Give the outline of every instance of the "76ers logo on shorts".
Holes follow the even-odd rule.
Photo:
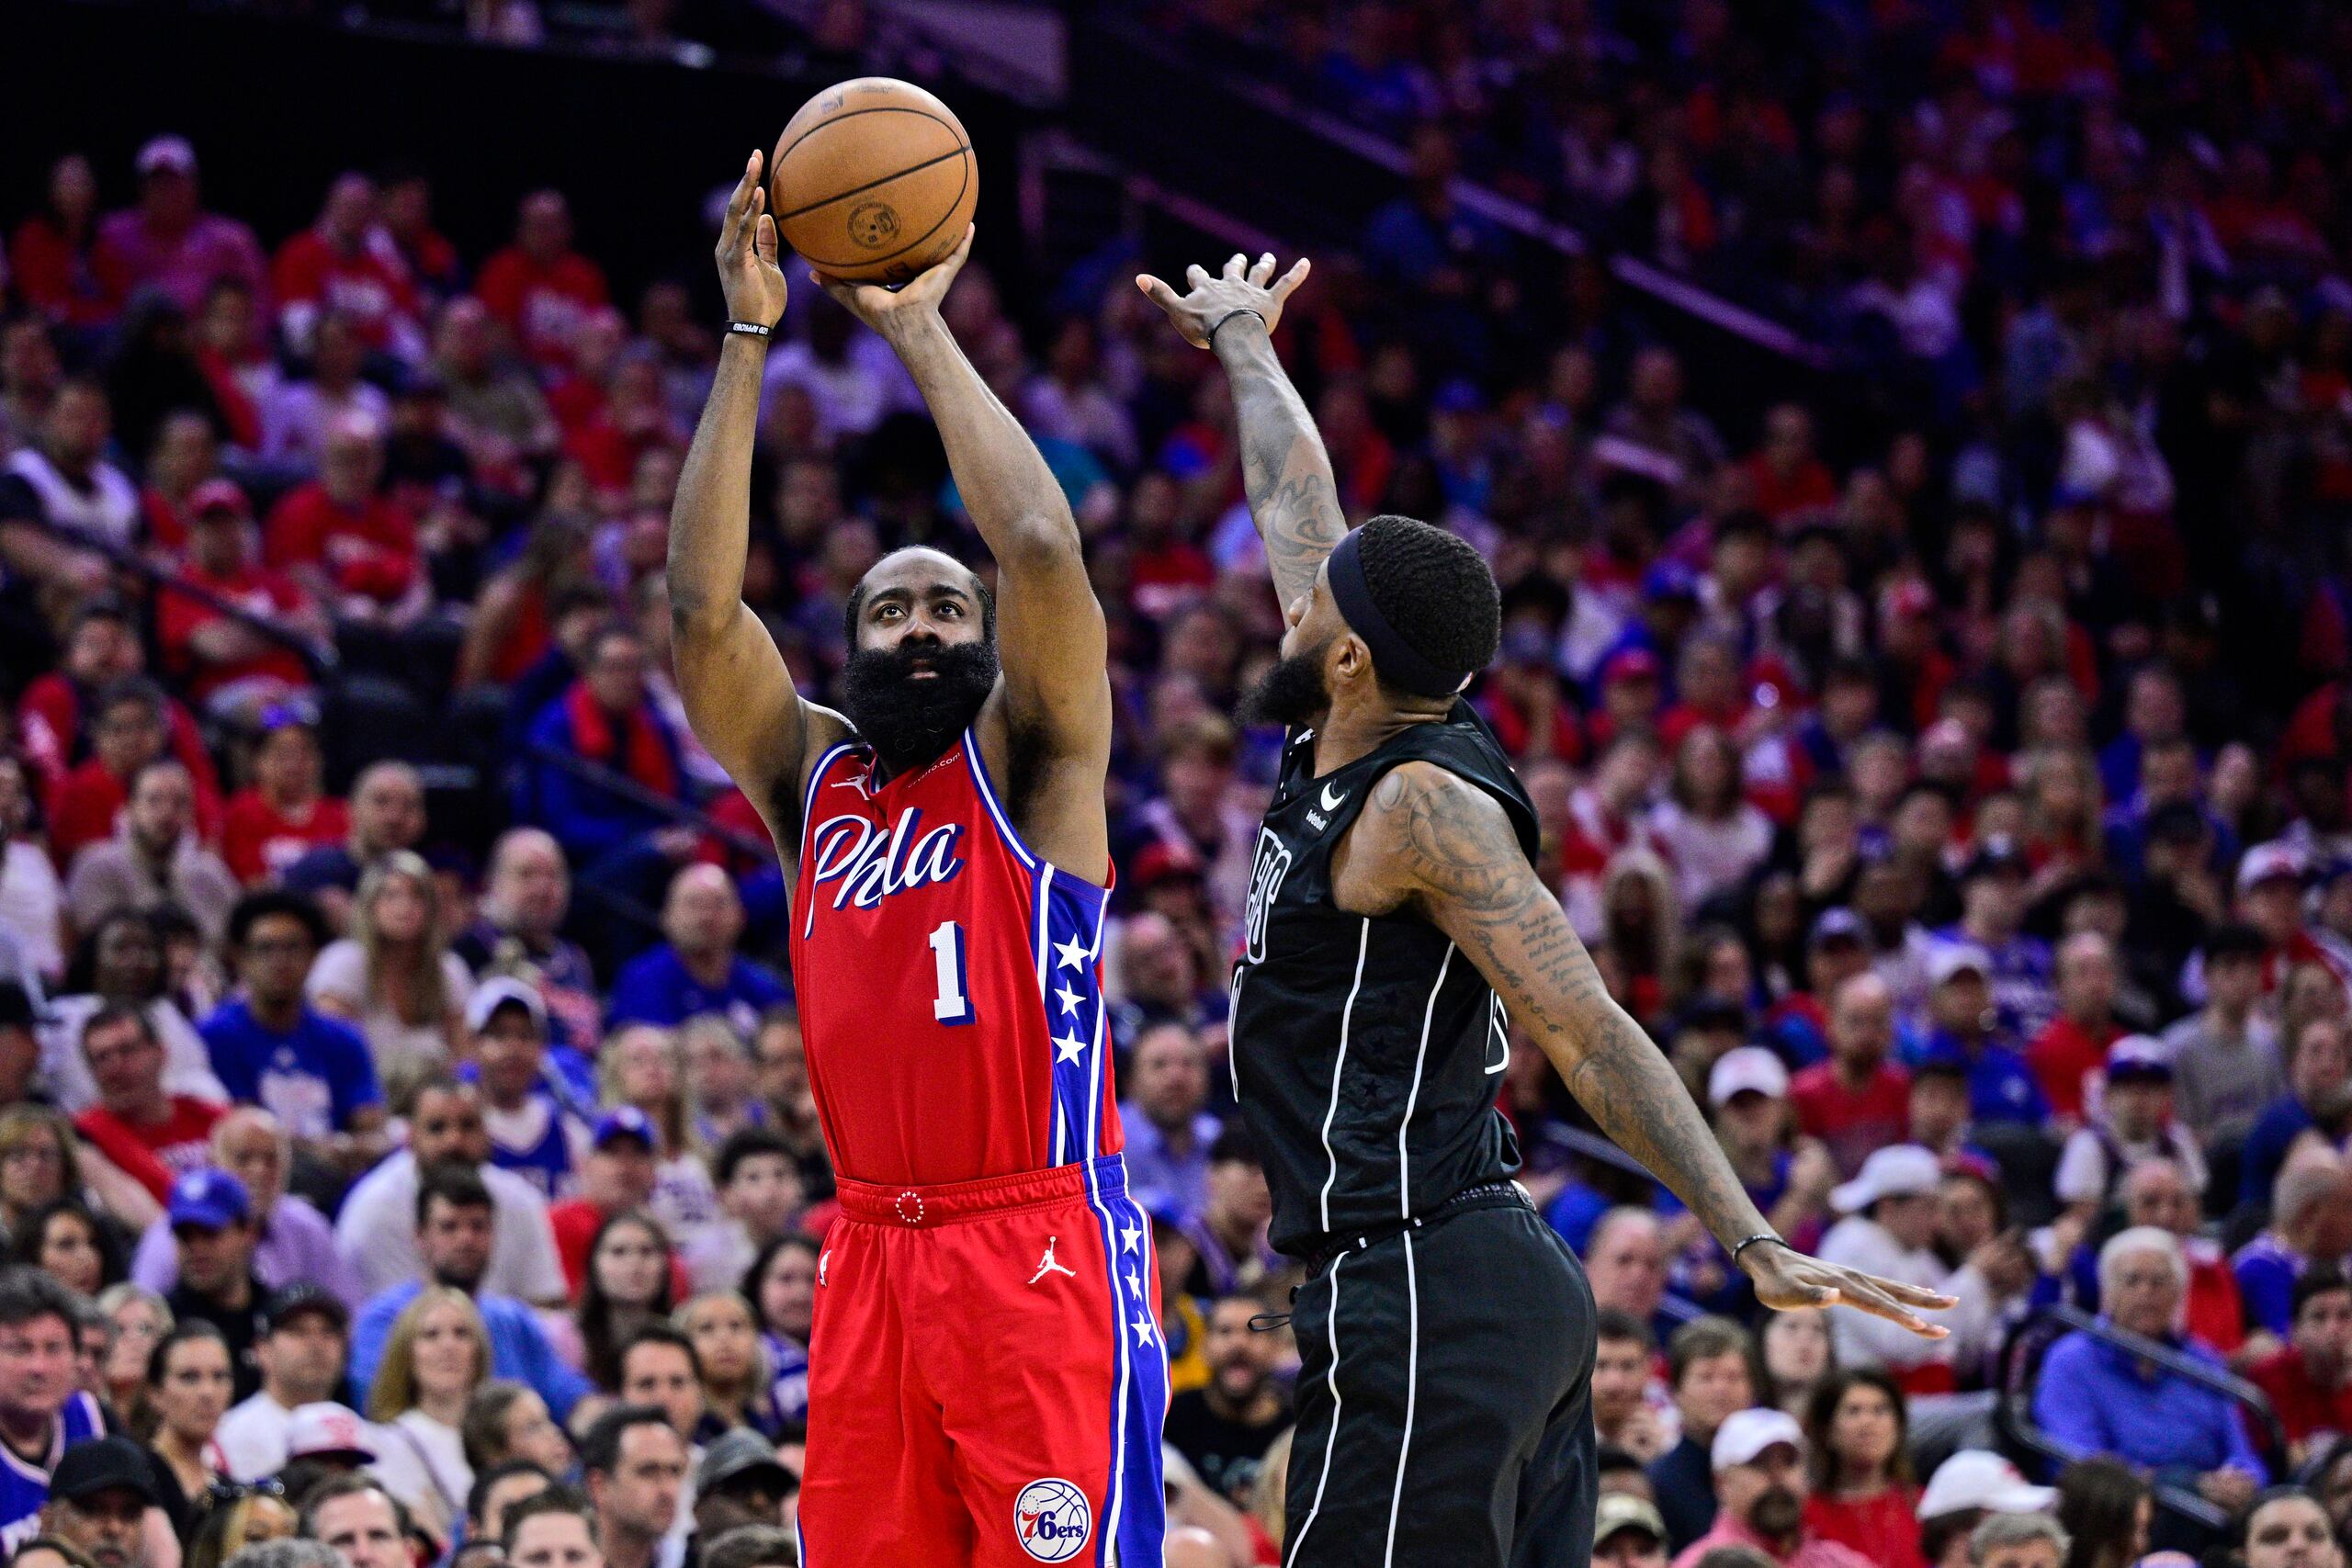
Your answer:
[[[1253,964],[1265,960],[1267,926],[1272,906],[1292,863],[1292,852],[1278,836],[1261,825],[1253,858],[1252,874],[1245,910],[1245,958]]]
[[[1076,1556],[1091,1537],[1091,1511],[1084,1494],[1072,1483],[1059,1478],[1037,1479],[1023,1488],[1015,1498],[1015,1525],[1017,1540],[1032,1558],[1047,1562],[1062,1562]]]

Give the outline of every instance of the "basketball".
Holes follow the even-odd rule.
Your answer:
[[[904,283],[949,254],[960,242],[977,205],[978,162],[961,121],[938,97],[918,86],[888,77],[865,77],[837,84],[807,102],[785,127],[771,162],[770,208],[785,243],[819,271],[848,280],[886,284]]]

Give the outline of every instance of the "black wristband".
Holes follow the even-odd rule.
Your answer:
[[[1267,324],[1263,314],[1253,308],[1242,307],[1230,311],[1221,318],[1211,328],[1206,335],[1206,344],[1213,351],[1216,334],[1223,326],[1238,316],[1247,314],[1260,319],[1262,327]]]
[[[1748,1247],[1761,1243],[1770,1243],[1781,1246],[1786,1249],[1790,1245],[1781,1236],[1769,1233],[1758,1233],[1740,1241],[1732,1250],[1731,1256],[1736,1265],[1741,1255]]]
[[[746,321],[730,321],[725,323],[725,332],[729,334],[746,336],[764,340],[771,339],[774,334],[773,326]]]

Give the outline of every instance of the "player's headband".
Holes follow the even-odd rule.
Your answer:
[[[1346,623],[1369,647],[1380,677],[1416,694],[1435,698],[1451,697],[1460,691],[1475,671],[1447,671],[1419,653],[1389,623],[1374,602],[1361,558],[1362,528],[1347,533],[1329,558],[1328,581],[1336,604]]]

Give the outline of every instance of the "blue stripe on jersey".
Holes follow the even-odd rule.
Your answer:
[[[1165,1342],[1152,1312],[1148,1223],[1126,1194],[1123,1158],[1114,1156],[1088,1163],[1089,1201],[1104,1231],[1116,1368],[1110,1412],[1112,1461],[1108,1490],[1096,1536],[1094,1561],[1099,1568],[1140,1568],[1161,1562],[1166,1525],[1161,1437],[1169,1393]]]
[[[968,727],[961,738],[969,773],[986,807],[1004,840],[1023,866],[1035,874],[1047,863],[1031,852],[1013,827],[1009,815],[998,799],[979,750],[975,730]]]
[[[1057,1165],[1091,1158],[1102,1152],[1100,1119],[1108,1070],[1102,1046],[1105,1008],[1099,977],[1098,962],[1108,894],[1046,864],[1037,873],[1032,929],[1046,1028],[1053,1054],[1051,1067],[1054,1162]]]

